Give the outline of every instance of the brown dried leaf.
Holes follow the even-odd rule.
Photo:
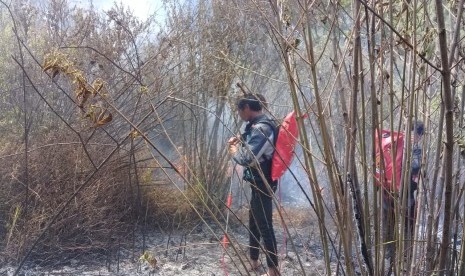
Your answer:
[[[105,117],[104,117],[96,122],[94,126],[95,127],[100,127],[108,123],[112,120],[112,114],[110,113]]]
[[[86,87],[82,86],[81,86],[77,92],[77,96],[76,97],[78,101],[78,106],[82,108],[87,101],[91,94],[92,94]]]

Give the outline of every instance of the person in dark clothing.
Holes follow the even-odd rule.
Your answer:
[[[252,269],[255,270],[259,268],[259,256],[260,240],[263,239],[268,269],[267,275],[272,276],[279,275],[278,266],[277,246],[272,221],[272,198],[277,186],[277,182],[271,180],[271,161],[274,150],[274,140],[277,134],[277,128],[275,123],[263,113],[262,109],[264,100],[253,94],[247,94],[237,102],[238,113],[241,119],[247,122],[244,133],[239,137],[231,137],[228,142],[229,146],[228,150],[234,161],[240,165],[244,166],[244,172],[243,179],[251,184],[251,196],[249,216],[249,235],[250,255],[252,262]]]
[[[413,239],[415,219],[415,214],[416,204],[415,193],[418,188],[418,181],[420,173],[422,153],[421,142],[424,132],[424,125],[422,121],[415,121],[412,126],[412,130],[410,142],[412,143],[412,151],[410,167],[410,178],[409,185],[406,190],[401,189],[398,200],[401,202],[403,192],[406,191],[407,205],[405,211],[400,214],[401,217],[404,221],[404,228],[405,238],[408,242]],[[384,189],[383,194],[384,222],[385,226],[384,232],[386,245],[386,257],[391,259],[392,262],[395,248],[394,237],[394,224],[397,222],[395,212],[394,202],[395,198],[391,192]],[[405,140],[406,144],[409,140]]]
[[[412,127],[412,131],[413,131],[411,140],[412,144],[411,174],[410,177],[410,186],[407,191],[408,201],[406,220],[407,233],[411,236],[413,233],[414,224],[415,220],[415,205],[416,207],[415,198],[415,192],[418,187],[418,181],[420,173],[421,165],[422,152],[421,145],[421,139],[424,133],[424,125],[422,121],[415,121]]]

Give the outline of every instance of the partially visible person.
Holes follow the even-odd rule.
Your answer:
[[[415,205],[416,207],[415,193],[418,188],[418,182],[420,174],[421,168],[422,151],[421,144],[421,140],[423,136],[424,132],[424,125],[422,121],[417,120],[413,123],[412,128],[412,139],[411,137],[412,147],[411,172],[410,177],[410,185],[407,191],[408,200],[407,204],[406,221],[406,228],[408,233],[412,236],[415,219]]]
[[[414,229],[416,204],[415,193],[418,188],[418,184],[421,168],[422,151],[421,146],[421,142],[424,132],[424,125],[422,121],[416,120],[412,125],[411,140],[404,139],[406,143],[410,141],[412,144],[412,152],[410,166],[409,185],[406,190],[407,205],[405,211],[401,215],[401,217],[404,221],[404,231],[406,240],[409,241],[413,238],[413,231]],[[401,203],[403,190],[402,187],[398,194],[394,194],[390,191],[383,189],[384,228],[384,233],[386,245],[386,257],[391,259],[391,263],[393,260],[395,246],[394,241],[394,224],[400,220],[396,220],[394,205],[394,201],[398,199]],[[399,198],[395,199],[395,195],[399,195]]]
[[[257,270],[259,267],[260,240],[263,239],[268,269],[266,275],[273,276],[279,275],[278,264],[277,245],[273,226],[272,217],[273,194],[276,190],[277,186],[277,182],[271,180],[271,160],[275,149],[273,144],[277,133],[277,127],[275,123],[263,113],[263,107],[266,102],[265,97],[252,94],[247,94],[238,100],[237,104],[238,114],[242,120],[247,122],[244,132],[240,137],[231,137],[228,142],[229,146],[228,150],[234,161],[240,165],[244,166],[244,172],[243,179],[251,184],[251,195],[249,217],[249,238],[251,265],[251,270]]]

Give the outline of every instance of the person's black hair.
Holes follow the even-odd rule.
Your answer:
[[[260,100],[262,107],[266,108],[264,109],[268,108],[268,104],[265,97],[261,94],[259,93],[257,93],[255,94],[258,99],[259,100]]]
[[[418,120],[414,122],[412,126],[412,131],[413,129],[416,133],[416,134],[420,135],[420,136],[424,134],[424,123],[422,121]]]
[[[249,108],[253,111],[260,111],[262,110],[262,106],[261,101],[256,95],[252,94],[248,94],[244,96],[237,101],[237,106],[239,110],[242,110],[246,107],[244,106],[249,106]],[[263,96],[262,97],[264,100]]]

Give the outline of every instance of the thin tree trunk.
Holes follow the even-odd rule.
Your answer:
[[[439,275],[445,275],[449,270],[448,257],[449,259],[449,249],[451,229],[451,221],[452,193],[453,185],[452,187],[453,147],[454,143],[453,139],[453,107],[451,87],[451,78],[447,47],[447,35],[445,27],[443,6],[442,0],[435,0],[436,8],[436,13],[438,25],[438,40],[439,44],[442,68],[443,92],[443,99],[445,111],[445,118],[446,138],[443,155],[444,161],[444,181],[445,188],[444,201],[444,215],[443,234],[441,243],[438,267]]]
[[[442,141],[443,131],[444,113],[444,104],[441,104],[438,124],[437,139],[435,155],[433,169],[433,176],[431,180],[431,186],[429,190],[429,195],[428,200],[429,206],[427,223],[426,254],[426,270],[432,273],[434,266],[435,246],[437,223],[438,222],[434,223],[436,216],[435,217],[436,210],[435,205],[436,207],[435,200],[439,173],[444,171],[440,169],[442,168],[443,161],[440,157],[442,149],[443,142]],[[438,211],[441,206],[441,201],[438,201]],[[441,178],[441,183],[442,181],[442,175]],[[440,196],[443,194],[441,192]]]
[[[354,3],[354,15],[355,21],[353,33],[353,73],[352,77],[353,81],[352,85],[351,102],[349,113],[348,144],[348,152],[347,156],[350,161],[347,170],[350,176],[347,178],[352,186],[353,194],[354,192],[353,202],[355,214],[363,214],[363,206],[361,202],[361,199],[359,183],[357,178],[357,174],[355,154],[356,142],[358,111],[357,113],[358,101],[358,96],[360,85],[361,63],[360,65],[361,43],[360,33],[361,25],[361,6],[359,1],[355,0]],[[367,250],[363,226],[365,225],[363,222],[363,218],[355,218],[360,220],[357,221],[362,257],[366,266],[367,271],[369,275],[373,275],[372,259]]]

